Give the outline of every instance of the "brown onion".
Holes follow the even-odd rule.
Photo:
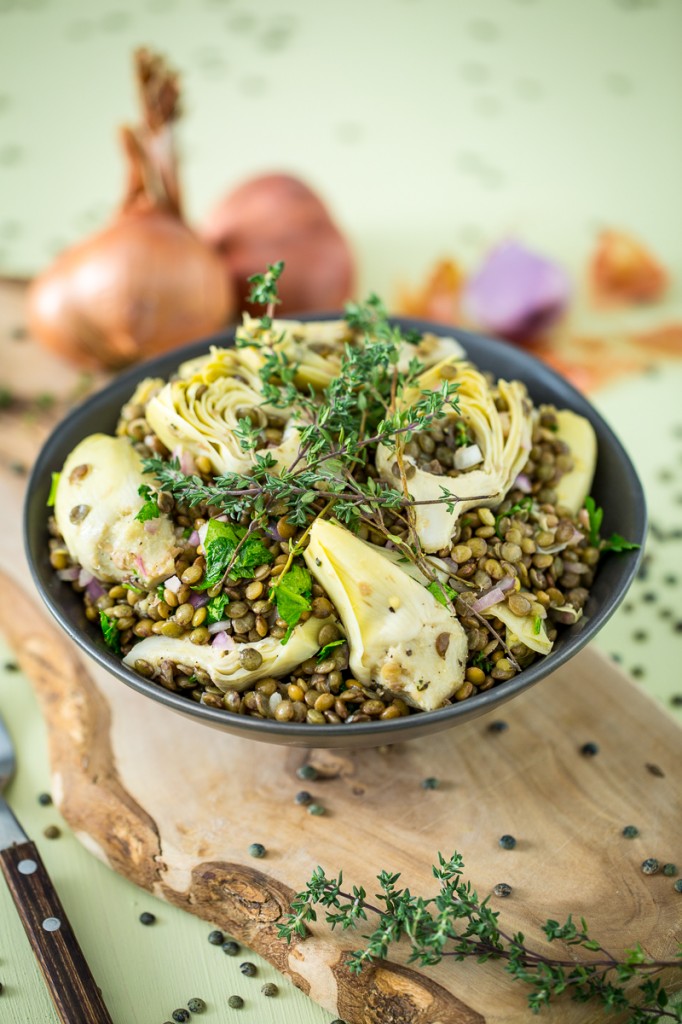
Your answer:
[[[229,278],[235,282],[240,308],[250,308],[246,300],[250,291],[249,276],[262,272],[265,266],[283,259],[287,270],[278,283],[281,302],[276,309],[279,315],[337,309],[352,295],[354,280],[354,262],[348,242],[334,222],[321,199],[301,180],[285,174],[275,173],[251,179],[234,190],[212,210],[202,230],[202,237],[215,248],[222,258]]]
[[[137,128],[124,128],[121,133],[130,172],[124,204],[109,227],[61,254],[52,266],[35,280],[28,294],[30,329],[45,346],[84,365],[115,368],[212,333],[224,325],[234,310],[233,291],[216,254],[182,220],[172,125],[178,114],[178,92],[176,79],[161,59],[143,50],[135,54],[145,122]]]

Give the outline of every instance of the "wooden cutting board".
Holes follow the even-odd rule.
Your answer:
[[[501,710],[508,729],[493,733],[486,718],[432,737],[383,749],[352,752],[287,750],[238,739],[189,721],[127,689],[87,661],[38,607],[21,553],[19,517],[24,481],[11,466],[17,450],[28,462],[53,415],[26,421],[25,411],[2,414],[0,425],[0,624],[40,696],[49,731],[54,795],[66,819],[87,848],[138,885],[226,930],[267,958],[315,1000],[353,1024],[504,1024],[529,1020],[523,986],[512,983],[499,964],[445,963],[426,970],[407,965],[400,956],[351,977],[345,965],[346,954],[361,943],[352,933],[332,933],[324,923],[315,925],[311,937],[288,946],[277,938],[277,923],[318,864],[373,893],[375,873],[384,868],[400,872],[413,892],[429,895],[435,890],[430,867],[439,852],[461,851],[478,894],[488,895],[498,881],[514,888],[508,899],[491,897],[508,933],[521,930],[534,942],[546,917],[584,916],[603,945],[617,951],[640,940],[648,956],[670,958],[682,936],[682,902],[668,877],[641,874],[643,858],[682,862],[682,747],[678,726],[611,663],[591,649]],[[604,1011],[564,1001],[543,1016],[553,1024],[583,1024],[604,1019]],[[328,810],[324,817],[310,816],[293,798],[304,787]],[[318,768],[318,780],[302,784],[295,770],[306,762]],[[501,850],[497,839],[506,832],[518,838],[514,851]],[[264,843],[267,857],[256,861],[247,854],[251,842]],[[67,396],[74,376],[62,370],[54,378]],[[640,828],[640,838],[624,840],[620,830],[630,823]],[[600,746],[595,757],[581,756],[580,747],[589,740]],[[424,790],[422,779],[438,777],[438,789]]]

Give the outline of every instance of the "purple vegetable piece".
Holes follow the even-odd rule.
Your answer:
[[[468,314],[479,324],[493,333],[514,341],[529,340],[545,331],[565,310],[570,294],[570,286],[567,274],[560,266],[516,241],[508,240],[491,251],[479,271],[470,279],[465,292],[465,303]]]

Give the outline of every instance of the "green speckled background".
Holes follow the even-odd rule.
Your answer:
[[[28,275],[42,267],[60,248],[100,226],[115,207],[124,179],[114,126],[135,114],[129,54],[134,45],[149,44],[164,50],[184,75],[187,114],[181,133],[189,217],[200,220],[223,191],[254,173],[281,167],[305,176],[325,195],[358,251],[362,284],[392,296],[399,281],[416,281],[440,255],[454,255],[470,265],[499,237],[514,232],[562,260],[577,278],[599,227],[608,223],[642,235],[671,270],[674,283],[665,307],[633,315],[637,327],[680,316],[682,268],[682,133],[678,130],[682,75],[682,6],[678,0],[368,0],[289,0],[193,0],[0,0],[0,274]],[[21,769],[9,795],[31,834],[36,837],[117,1024],[159,1024],[195,994],[209,1001],[206,1023],[226,1020],[226,996],[240,992],[248,1001],[236,1018],[247,1024],[322,1024],[331,1018],[283,980],[277,1000],[260,996],[260,985],[276,973],[262,962],[259,979],[242,978],[237,963],[206,943],[207,925],[142,893],[95,861],[66,829],[58,841],[43,840],[42,828],[59,820],[54,808],[39,808],[35,795],[49,786],[44,730],[26,679],[4,667],[11,654],[0,648],[0,701],[20,746]],[[599,392],[595,401],[633,455],[647,491],[652,527],[645,565],[625,604],[601,633],[597,642],[673,713],[682,716],[671,700],[682,693],[682,407],[682,366],[670,363]],[[0,1018],[8,1024],[53,1024],[57,1021],[4,886],[0,886]],[[142,928],[136,918],[146,908],[159,915],[154,928]],[[579,315],[588,326],[594,319],[585,309]]]

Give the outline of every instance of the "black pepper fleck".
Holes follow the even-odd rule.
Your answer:
[[[670,700],[672,705],[676,707],[682,707],[682,693],[678,694],[674,694]]]
[[[222,945],[224,941],[224,936],[221,930],[214,930],[209,933],[208,938],[209,943],[216,945]]]
[[[658,872],[659,868],[659,861],[655,858],[647,858],[641,865],[641,869],[643,873],[648,875],[652,875]]]
[[[500,846],[504,849],[510,850],[515,848],[517,840],[511,835],[505,834],[500,837],[498,842]]]
[[[236,941],[232,940],[228,940],[222,944],[223,952],[227,955],[231,956],[235,956],[239,953],[240,949],[240,945]]]
[[[248,851],[249,855],[255,858],[259,859],[263,858],[266,854],[266,848],[260,843],[253,843],[249,846]]]
[[[663,865],[662,872],[665,876],[670,877],[674,876],[678,873],[677,866],[673,863],[667,863]]]
[[[648,633],[643,630],[637,630],[632,633],[632,640],[636,642],[642,642],[648,640]]]
[[[499,883],[494,886],[493,890],[493,894],[499,897],[507,897],[511,895],[512,889],[511,885],[504,883]]]
[[[592,757],[599,753],[599,748],[597,744],[591,741],[587,742],[581,746],[580,751],[581,755],[588,757]]]
[[[312,765],[304,764],[297,769],[296,773],[299,778],[310,781],[318,778],[318,773],[316,768]]]
[[[672,586],[676,585],[678,581],[678,577],[674,574],[668,574],[664,576],[664,583],[667,585]]]
[[[233,995],[228,998],[228,1007],[235,1009],[241,1009],[244,1005],[244,1001],[242,997],[238,995]]]
[[[295,803],[299,805],[304,805],[309,804],[312,800],[312,796],[309,792],[304,790],[297,793],[294,799]]]
[[[642,601],[649,603],[657,601],[657,593],[650,591],[646,591],[642,596]]]
[[[204,1013],[207,1007],[205,1002],[203,999],[195,997],[189,1000],[187,1005],[189,1010],[193,1013],[198,1014]]]
[[[42,806],[47,806],[51,805],[53,801],[51,796],[48,792],[43,792],[38,795],[38,803]]]
[[[422,788],[429,790],[434,790],[438,788],[440,784],[438,779],[435,777],[428,777],[423,780],[421,784]]]
[[[508,729],[508,722],[501,720],[497,720],[490,723],[487,728],[489,732],[494,733],[500,733]]]
[[[257,971],[256,965],[251,962],[244,962],[240,964],[239,968],[242,974],[248,977],[252,977],[256,975]]]
[[[144,912],[139,915],[139,919],[140,923],[147,926],[153,925],[156,921],[156,917],[153,913],[149,912]]]
[[[640,835],[639,830],[636,826],[632,825],[628,825],[623,828],[622,832],[622,836],[626,838],[631,839]]]
[[[279,990],[276,984],[272,983],[266,983],[261,989],[262,994],[267,997],[274,997],[278,995]]]

